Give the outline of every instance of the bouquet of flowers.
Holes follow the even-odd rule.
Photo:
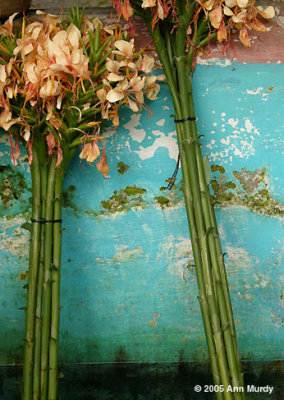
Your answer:
[[[244,390],[235,392],[228,390],[229,387],[244,387],[237,342],[236,334],[222,249],[209,185],[210,181],[210,172],[208,159],[204,159],[201,152],[192,95],[192,74],[197,56],[214,37],[226,47],[233,28],[239,32],[239,38],[245,47],[251,47],[249,31],[265,32],[264,20],[274,17],[274,9],[271,5],[264,9],[252,0],[142,0],[112,0],[118,14],[129,21],[129,25],[133,28],[132,15],[136,14],[144,19],[152,37],[167,80],[173,101],[183,180],[184,195],[195,263],[199,292],[199,299],[206,337],[214,384],[223,389],[216,392],[217,399],[237,400],[245,398]]]
[[[100,158],[95,165],[104,177],[109,173],[104,137],[101,133],[101,125],[104,120],[110,120],[116,128],[119,123],[118,108],[124,104],[135,112],[141,110],[144,105],[144,97],[154,100],[160,90],[155,76],[148,76],[154,67],[154,60],[146,54],[135,51],[133,40],[116,25],[104,27],[98,19],[89,20],[84,11],[71,8],[68,21],[60,17],[37,11],[37,18],[31,21],[24,18],[21,25],[16,23],[14,13],[0,28],[0,127],[9,132],[10,137],[12,162],[15,166],[20,155],[20,141],[27,149],[32,178],[32,222],[25,224],[25,228],[31,231],[25,337],[23,399],[57,400],[59,320],[60,308],[61,218],[62,190],[65,169],[80,146],[81,150],[79,157],[91,163]]]

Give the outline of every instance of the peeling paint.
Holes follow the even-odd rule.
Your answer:
[[[162,132],[157,130],[152,130],[152,134],[159,137],[155,139],[152,145],[147,147],[139,146],[140,151],[135,150],[135,151],[139,156],[141,160],[145,160],[153,157],[156,152],[159,148],[165,148],[167,149],[169,154],[169,158],[174,159],[176,160],[178,156],[178,148],[176,135],[176,131],[168,132],[170,133],[166,134]]]
[[[165,121],[167,121],[163,118],[164,119],[160,119],[160,120],[156,122],[156,126],[157,125],[161,127],[165,125]]]
[[[223,67],[227,67],[232,65],[232,61],[230,59],[226,58],[222,60],[223,59],[215,58],[210,58],[206,59],[202,58],[199,56],[197,56],[197,59],[196,63],[200,65],[208,65],[206,66],[213,65],[217,65]]]
[[[137,246],[137,248],[133,250],[128,250],[128,246],[125,245],[116,252],[118,253],[114,254],[114,255],[110,261],[113,262],[123,263],[124,262],[129,259],[133,259],[137,256],[141,255],[142,253],[142,248],[141,246]]]
[[[185,237],[181,237],[175,238],[171,235],[164,238],[165,242],[161,245],[160,254],[164,256],[165,255],[169,265],[167,269],[167,273],[171,275],[178,276],[181,280],[185,281],[195,281],[195,276],[193,256],[192,247],[190,239]]]
[[[137,126],[140,126],[140,122],[141,114],[139,113],[132,113],[130,119],[127,123],[122,126],[129,131],[129,135],[131,136],[132,140],[137,142],[140,143],[145,139],[146,133],[144,129],[137,129]]]
[[[247,94],[252,95],[256,95],[260,94],[263,89],[263,87],[258,87],[258,88],[253,90],[247,89]]]

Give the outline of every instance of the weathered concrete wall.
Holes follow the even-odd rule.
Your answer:
[[[197,288],[184,206],[180,189],[181,176],[179,172],[176,188],[171,192],[164,190],[165,182],[173,172],[177,156],[177,145],[170,98],[166,85],[162,85],[158,101],[151,103],[152,117],[148,119],[147,112],[135,115],[126,111],[121,114],[121,128],[107,141],[108,157],[111,169],[110,179],[104,180],[94,168],[82,164],[75,158],[67,173],[65,188],[62,282],[61,345],[61,361],[97,362],[102,361],[149,361],[206,360],[207,355],[197,298]],[[225,251],[240,346],[243,357],[251,359],[275,359],[283,357],[283,261],[283,164],[280,157],[283,146],[283,65],[247,64],[231,63],[227,60],[209,65],[199,65],[194,76],[194,90],[199,132],[205,136],[202,140],[204,155],[210,156],[213,184],[217,198],[222,204],[217,213]],[[24,314],[19,308],[25,306],[25,274],[28,256],[28,234],[19,227],[29,216],[30,179],[25,160],[16,170],[4,167],[9,163],[8,137],[1,136],[1,170],[3,179],[1,183],[1,241],[0,292],[2,307],[0,330],[1,364],[20,361],[22,355]]]

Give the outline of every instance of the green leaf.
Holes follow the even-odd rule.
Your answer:
[[[95,38],[94,46],[95,54],[97,53],[100,47],[101,40],[100,33],[100,25],[99,23],[96,29]]]
[[[32,224],[29,222],[24,223],[22,226],[21,224],[21,228],[26,230],[30,232],[31,232],[32,228]]]
[[[61,371],[59,371],[58,375],[58,379],[60,379],[64,378],[64,373]]]

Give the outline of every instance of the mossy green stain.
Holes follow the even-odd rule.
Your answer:
[[[162,192],[162,195],[155,196],[154,199],[157,203],[162,209],[168,208],[172,208],[182,203],[183,199],[182,193],[183,189],[182,186],[182,182],[181,180],[178,184],[174,183],[171,189],[172,190],[168,190],[166,186],[163,186],[159,188],[160,192]],[[165,181],[168,185],[172,180],[171,176],[170,178],[166,179]]]
[[[148,190],[135,186],[128,186],[118,191],[114,191],[112,196],[107,200],[101,200],[102,207],[106,210],[101,210],[101,214],[113,214],[119,212],[126,212],[132,209],[139,208],[145,208],[148,203],[146,201],[143,196]]]
[[[262,168],[261,170],[250,171],[243,168],[239,171],[233,171],[236,182],[228,180],[224,174],[225,170],[222,166],[212,165],[211,168],[211,172],[219,172],[218,179],[215,175],[211,181],[211,185],[214,193],[214,200],[223,207],[235,206],[237,205],[245,207],[256,213],[272,216],[284,216],[284,205],[271,197],[268,188],[266,176],[266,168]]]
[[[24,197],[24,194],[28,189],[24,175],[9,165],[0,165],[0,173],[1,177],[0,184],[0,195],[2,203],[5,209],[12,208],[15,206],[20,208],[19,212],[25,212],[30,208],[28,203]],[[3,209],[3,213],[6,215],[7,211]]]
[[[127,195],[130,196],[134,196],[142,194],[147,192],[147,190],[145,189],[134,186],[127,186],[124,190]]]
[[[84,213],[86,215],[93,217],[98,217],[99,215],[99,213],[91,209],[87,209]]]
[[[154,197],[154,198],[157,202],[162,208],[166,207],[170,207],[171,206],[170,199],[163,196],[156,196],[158,197]]]
[[[223,174],[225,171],[224,167],[222,166],[213,164],[211,167],[211,171],[214,173],[215,172],[219,172]]]
[[[74,195],[73,195],[76,188],[74,185],[71,185],[67,188],[68,189],[63,191],[63,207],[66,208],[70,207],[69,208],[73,209],[73,210],[76,214],[78,210],[73,201],[74,199]]]
[[[20,272],[17,278],[17,280],[18,280],[22,281],[27,279],[28,277],[28,272],[26,271],[22,272]]]
[[[121,161],[117,163],[117,170],[119,174],[124,175],[130,167],[130,166]]]
[[[22,174],[15,170],[9,165],[5,166],[3,164],[0,168],[1,178],[0,189],[0,193],[3,205],[8,206],[9,201],[18,200],[20,196],[24,190],[26,186],[25,184],[25,180]]]

